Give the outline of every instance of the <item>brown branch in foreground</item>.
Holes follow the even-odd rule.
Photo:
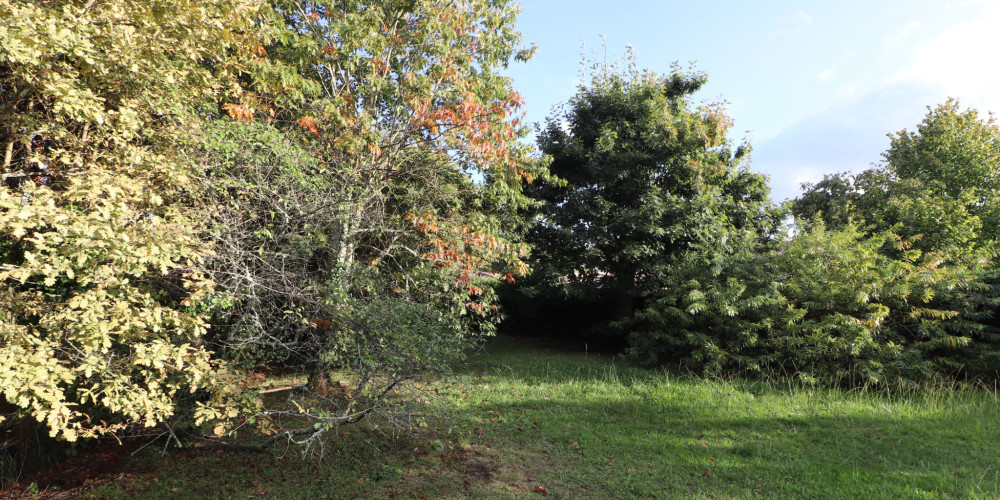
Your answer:
[[[276,443],[284,439],[291,441],[296,444],[305,444],[319,437],[331,428],[347,424],[355,424],[379,408],[378,403],[382,401],[401,383],[412,377],[401,377],[389,383],[379,391],[373,403],[367,408],[352,414],[346,414],[349,408],[345,410],[345,414],[338,417],[319,416],[307,413],[273,410],[267,411],[263,414],[272,415],[282,415],[313,418],[322,425],[318,426],[314,425],[284,430],[255,445],[248,445],[233,443],[205,435],[195,435],[199,439],[210,442],[232,450],[259,453],[264,452]],[[302,389],[303,385],[275,389],[272,391],[280,391],[296,389]],[[300,443],[293,438],[304,435],[312,435]]]

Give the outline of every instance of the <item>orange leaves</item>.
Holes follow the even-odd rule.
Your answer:
[[[404,220],[410,222],[422,232],[437,234],[439,231],[438,225],[434,218],[433,214],[424,214],[422,217],[411,213],[404,216]]]
[[[457,289],[464,289],[469,297],[483,296],[484,289],[470,282],[470,276],[482,277],[487,276],[504,279],[509,283],[515,283],[515,275],[523,275],[527,273],[527,266],[520,257],[526,256],[528,250],[522,246],[514,245],[495,236],[466,226],[451,225],[438,220],[434,214],[428,213],[420,215],[410,213],[403,218],[425,235],[426,239],[424,243],[428,249],[420,256],[425,260],[434,263],[438,268],[454,270],[458,274],[455,285]],[[487,306],[470,302],[465,307],[481,314],[485,313]],[[493,266],[497,262],[507,262],[507,269],[496,273]]]
[[[484,170],[500,167],[514,168],[519,161],[515,156],[512,144],[517,138],[516,129],[521,121],[516,118],[509,120],[523,105],[523,98],[513,91],[504,98],[492,99],[484,104],[482,96],[465,89],[457,101],[448,101],[432,106],[429,99],[412,99],[411,104],[412,114],[409,121],[418,128],[437,134],[443,130],[456,146],[481,165]],[[441,78],[449,78],[455,76],[450,70],[442,70]],[[469,83],[463,80],[455,83],[458,88],[467,88]],[[520,172],[521,176],[530,181],[531,177]]]
[[[306,116],[298,119],[298,125],[303,128],[307,129],[314,134],[318,135],[318,130],[316,122],[316,117],[312,116]]]
[[[241,104],[230,103],[222,105],[222,109],[227,112],[228,116],[235,121],[239,121],[243,120],[248,121],[252,120],[254,113],[246,104]]]
[[[338,47],[334,44],[330,44],[332,45],[327,45],[322,48],[323,53],[327,56],[333,56],[337,53],[338,49]]]
[[[324,332],[328,330],[334,324],[331,318],[318,318],[313,318],[312,322],[316,331],[319,332]]]

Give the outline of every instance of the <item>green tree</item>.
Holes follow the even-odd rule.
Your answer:
[[[386,395],[414,377],[447,367],[483,334],[490,334],[497,317],[492,285],[527,272],[518,209],[532,202],[520,192],[523,184],[545,174],[543,165],[529,156],[530,148],[516,141],[525,134],[520,119],[522,100],[498,68],[532,54],[517,47],[516,7],[505,1],[468,0],[459,2],[427,1],[275,2],[267,21],[280,27],[278,37],[258,50],[242,79],[250,93],[217,106],[226,112],[204,122],[187,150],[212,168],[206,172],[216,251],[210,265],[222,294],[213,336],[229,355],[250,362],[284,362],[308,373],[311,393],[302,396],[302,415],[332,426],[398,407],[381,405]],[[328,376],[334,369],[351,384],[351,397],[329,397]],[[299,430],[317,437],[329,427],[313,422]],[[473,182],[471,173],[482,174],[483,182]]]
[[[529,194],[545,203],[537,213],[530,238],[535,248],[535,260],[545,266],[542,280],[563,281],[614,290],[615,319],[628,319],[644,290],[655,287],[673,259],[689,248],[697,226],[706,218],[719,218],[724,226],[757,231],[763,237],[777,226],[777,211],[769,204],[766,177],[750,172],[745,162],[749,148],[746,144],[734,149],[726,135],[731,123],[719,104],[695,106],[690,98],[707,81],[703,74],[685,72],[676,67],[666,76],[636,69],[630,53],[624,69],[606,63],[594,65],[592,79],[559,113],[549,119],[538,140],[541,151],[553,159],[549,169],[560,181],[534,183]]]
[[[998,203],[1000,188],[997,173],[1000,163],[1000,130],[991,118],[981,119],[975,110],[960,111],[958,101],[950,100],[930,111],[914,132],[902,131],[890,135],[892,145],[883,155],[884,163],[855,175],[839,174],[827,176],[820,183],[803,185],[805,193],[790,204],[793,215],[805,219],[821,217],[829,228],[844,226],[850,219],[872,232],[891,230],[906,239],[914,238],[914,247],[925,251],[946,250],[960,254],[990,251],[997,241]]]
[[[985,372],[995,367],[997,337],[990,321],[997,299],[990,262],[997,244],[995,230],[997,189],[995,177],[998,131],[991,118],[983,121],[974,110],[960,111],[957,101],[952,100],[930,111],[915,132],[891,134],[891,148],[883,154],[885,163],[855,175],[828,176],[818,184],[804,186],[807,191],[790,205],[793,213],[807,220],[823,220],[828,229],[803,235],[816,250],[836,246],[835,254],[853,255],[851,265],[836,266],[842,278],[815,276],[810,264],[788,272],[796,285],[786,289],[787,298],[814,311],[820,291],[807,286],[809,277],[830,283],[822,293],[832,292],[845,282],[851,290],[877,290],[887,318],[906,313],[868,333],[872,322],[853,322],[866,339],[876,339],[872,346],[885,345],[886,339],[898,348],[896,353],[880,348],[869,351],[868,359],[857,366],[875,378],[880,373],[926,374],[935,370]],[[834,317],[822,315],[802,322],[801,328],[822,330],[837,322]],[[843,308],[850,303],[840,299],[827,303],[847,317],[857,318],[856,313]],[[869,284],[850,281],[867,267],[873,274]],[[854,350],[835,364],[845,366],[846,360],[863,361]],[[821,258],[833,266],[839,259],[832,254]],[[821,233],[831,241],[816,241]],[[877,297],[866,291],[864,297]],[[786,265],[796,266],[793,258]],[[926,290],[913,296],[914,290]]]
[[[827,227],[832,228],[841,227],[860,216],[855,205],[856,198],[860,195],[855,186],[855,177],[845,172],[831,174],[825,174],[823,180],[815,183],[807,182],[801,185],[803,194],[792,201],[789,205],[789,212],[795,217],[801,219],[821,219]]]
[[[961,202],[970,215],[982,219],[984,231],[981,235],[982,241],[996,241],[1000,235],[997,231],[1000,217],[1000,130],[992,116],[981,118],[975,109],[961,110],[958,100],[951,99],[933,109],[928,108],[928,114],[914,131],[903,130],[896,134],[890,134],[891,146],[883,155],[887,168],[900,179],[915,179],[923,182],[933,196],[950,198]]]
[[[822,224],[800,225],[796,235],[762,248],[755,234],[704,225],[695,244],[672,265],[663,287],[652,294],[648,306],[639,312],[630,337],[630,355],[643,362],[683,361],[688,367],[706,374],[734,373],[761,376],[792,376],[815,382],[853,384],[902,379],[918,382],[940,373],[981,374],[996,362],[995,336],[976,311],[984,306],[987,288],[978,279],[987,264],[985,260],[943,263],[943,252],[923,252],[891,232],[870,233],[850,223],[832,230]]]
[[[983,285],[976,281],[988,262],[981,259],[965,261],[949,260],[945,251],[929,252],[914,248],[915,239],[907,240],[889,231],[871,233],[851,224],[830,231],[820,224],[805,229],[788,241],[774,258],[777,274],[788,277],[780,284],[780,291],[795,312],[782,330],[771,340],[786,373],[841,382],[854,377],[854,382],[901,378],[919,381],[941,372],[953,373],[965,369],[966,363],[991,350],[988,343],[976,343],[991,338],[989,329],[974,312],[983,302]]]
[[[636,315],[635,321],[630,325],[628,354],[639,362],[651,364],[683,360],[692,368],[711,375],[727,372],[758,373],[773,368],[776,361],[772,340],[793,317],[788,301],[780,292],[781,273],[776,268],[775,255],[781,241],[762,242],[759,233],[751,229],[738,230],[712,220],[707,220],[695,230],[695,237],[688,249],[673,260],[658,289],[648,294],[648,302]]]

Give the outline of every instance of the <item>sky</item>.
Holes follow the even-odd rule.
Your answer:
[[[1000,46],[1000,1],[882,0],[823,2],[779,0],[751,1],[519,0],[522,10],[517,22],[525,45],[537,44],[537,55],[527,63],[513,63],[507,73],[525,99],[528,122],[543,122],[553,107],[573,97],[580,82],[582,56],[604,58],[614,59],[630,45],[636,50],[638,66],[667,74],[675,61],[708,74],[708,83],[695,98],[696,102],[726,101],[728,112],[735,122],[730,137],[737,143],[747,137],[753,146],[751,169],[769,175],[774,202],[798,196],[801,183],[822,180],[823,174],[861,171],[879,162],[890,141],[886,134],[915,129],[930,108],[956,97],[963,108],[1000,112],[1000,68],[996,53]]]

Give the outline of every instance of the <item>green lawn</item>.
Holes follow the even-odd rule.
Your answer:
[[[442,391],[449,407],[447,419],[433,420],[415,436],[394,440],[377,430],[355,425],[327,443],[323,460],[301,459],[297,449],[281,449],[269,454],[250,454],[191,447],[162,458],[155,452],[136,459],[130,469],[89,491],[98,498],[251,498],[537,498],[578,498],[999,498],[1000,490],[1000,406],[996,392],[979,389],[922,389],[892,396],[874,390],[852,391],[806,388],[787,383],[761,384],[738,380],[707,380],[632,366],[610,357],[550,348],[525,340],[495,339],[464,368],[457,383]]]

